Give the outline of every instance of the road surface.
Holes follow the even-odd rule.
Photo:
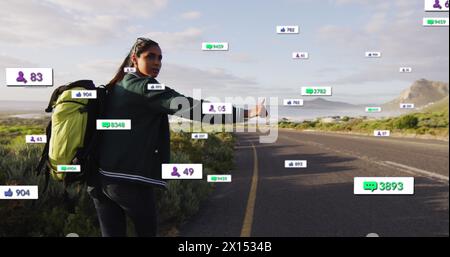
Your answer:
[[[342,236],[361,237],[373,232],[382,237],[395,236],[449,236],[449,183],[449,153],[448,142],[428,140],[389,138],[307,132],[280,129],[277,142],[270,144],[259,144],[259,135],[255,133],[239,133],[235,154],[236,167],[232,172],[232,183],[217,183],[214,193],[201,207],[199,212],[180,228],[179,236],[272,236],[276,237],[283,236],[305,237],[318,236]],[[415,195],[353,195],[353,177],[384,177],[415,177]],[[307,160],[309,166],[304,169],[284,169],[284,160]]]

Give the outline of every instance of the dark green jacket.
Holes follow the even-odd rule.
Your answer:
[[[179,111],[190,112],[190,118],[194,118],[193,111],[201,111],[202,100],[196,100],[186,97],[190,105],[181,110],[181,105],[171,108],[170,104],[173,99],[182,95],[167,86],[164,90],[147,90],[147,85],[160,83],[153,78],[149,77],[140,77],[134,73],[126,74],[123,80],[112,88],[108,95],[105,115],[104,119],[131,119],[131,130],[100,130],[99,156],[100,174],[113,178],[165,187],[167,183],[161,179],[161,163],[170,163],[170,138],[168,116],[175,114],[180,115]],[[243,121],[243,109],[233,108],[233,115],[229,114],[222,117],[223,123],[234,123]],[[202,120],[205,115],[198,115]]]

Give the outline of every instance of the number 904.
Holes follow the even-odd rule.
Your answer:
[[[30,191],[28,190],[21,189],[17,189],[16,192],[17,196],[30,196]]]

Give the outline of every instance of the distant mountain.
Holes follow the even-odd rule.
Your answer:
[[[449,112],[449,96],[446,96],[446,97],[434,103],[430,104],[421,110],[424,112]]]
[[[0,103],[0,111],[3,112],[15,111],[26,112],[34,113],[37,112],[44,112],[44,110],[47,106],[49,104],[45,102],[31,101],[12,101],[6,100],[8,101],[1,100]]]
[[[420,79],[412,84],[410,87],[401,92],[400,96],[387,103],[382,106],[383,110],[390,111],[401,111],[399,107],[400,103],[412,103],[416,106],[414,107],[419,109],[426,106],[443,99],[449,95],[449,87],[448,83],[434,81],[430,81],[425,79]]]
[[[304,105],[303,108],[309,109],[346,109],[361,108],[356,105],[335,101],[331,101],[321,98],[315,98],[317,99],[307,101],[307,100],[304,101]]]

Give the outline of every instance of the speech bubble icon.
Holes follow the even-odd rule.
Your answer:
[[[314,92],[314,90],[310,88],[308,88],[307,90],[306,88],[306,93],[309,94],[313,94]]]
[[[110,122],[102,122],[102,127],[109,128],[110,126]]]
[[[372,192],[376,190],[377,190],[378,186],[378,183],[373,181],[367,181],[363,183],[364,190],[371,190]]]
[[[212,49],[213,47],[213,45],[211,44],[207,44],[206,47],[208,49]]]
[[[211,179],[212,181],[216,181],[218,179],[216,178],[218,177],[215,176],[211,177]]]

